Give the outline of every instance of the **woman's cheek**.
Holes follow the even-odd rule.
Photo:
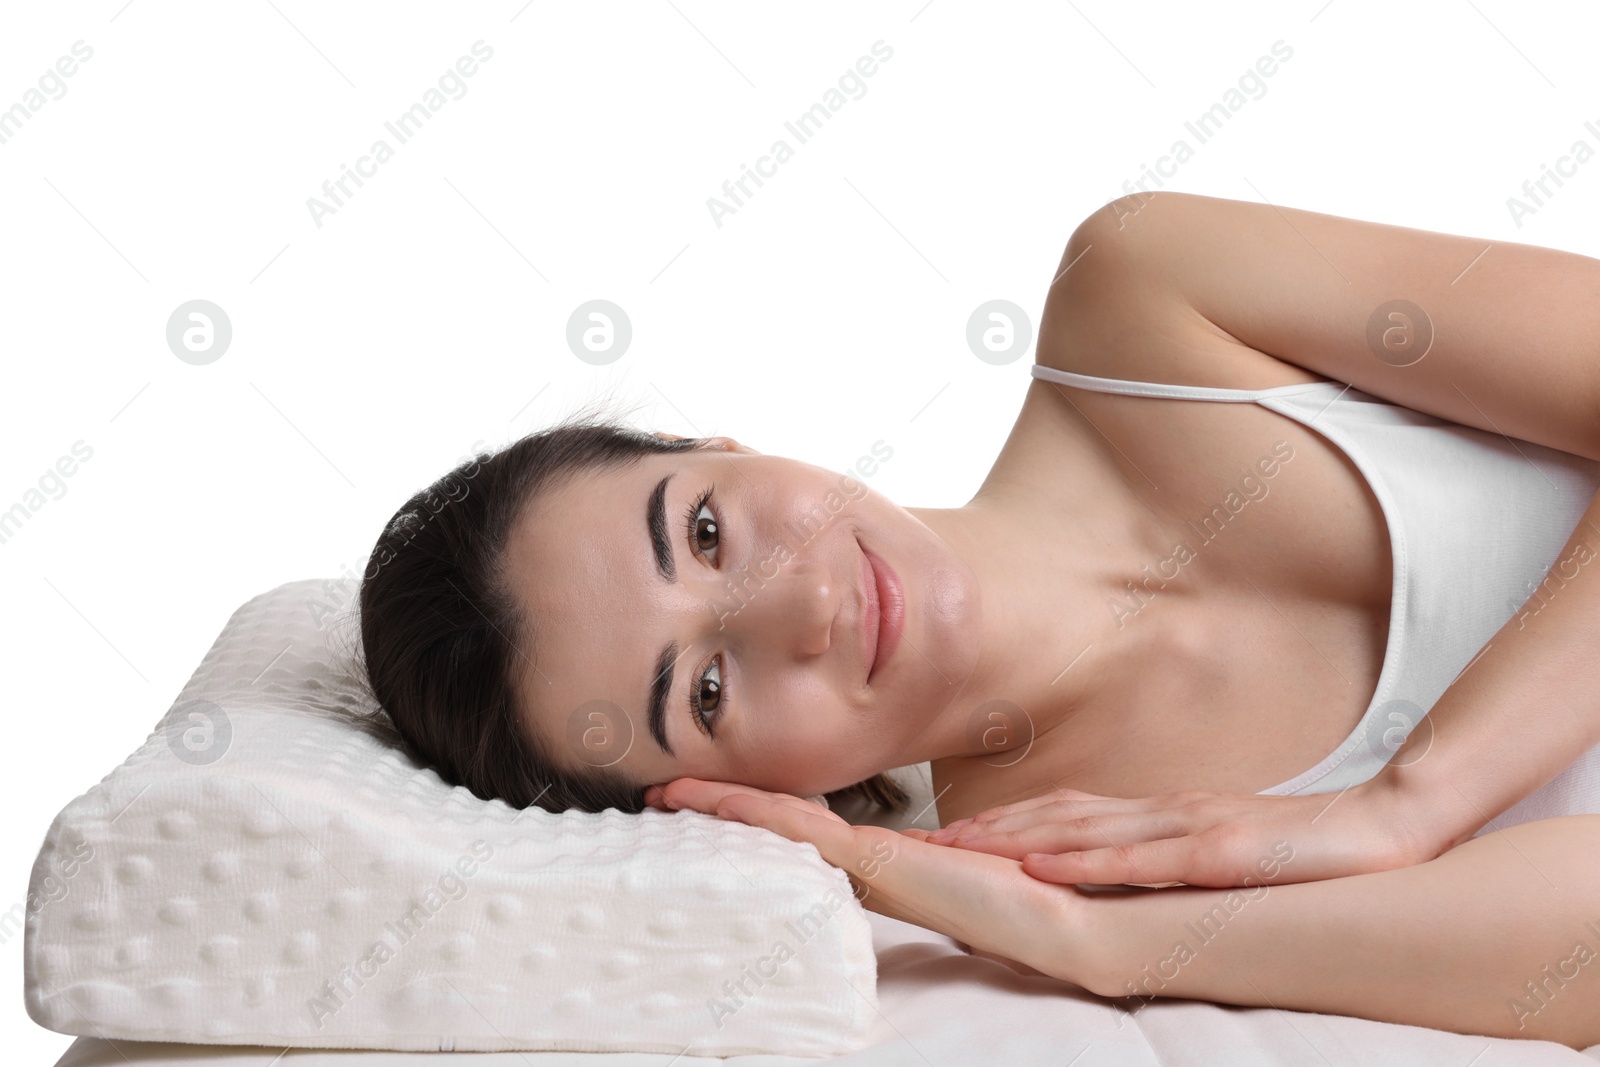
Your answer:
[[[853,743],[841,725],[825,718],[812,721],[807,729],[790,738],[782,747],[781,765],[784,775],[794,786],[788,791],[800,795],[808,795],[842,787],[871,776],[877,768],[863,764],[864,768],[851,768],[871,755],[869,750]]]

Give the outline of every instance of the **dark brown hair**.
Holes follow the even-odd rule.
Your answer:
[[[643,790],[607,767],[562,768],[540,740],[519,727],[515,679],[525,668],[519,647],[532,632],[524,602],[513,591],[502,562],[508,538],[524,512],[580,474],[626,469],[650,454],[691,452],[705,447],[703,439],[665,440],[616,420],[580,412],[554,426],[525,436],[496,452],[476,454],[409,499],[386,524],[369,558],[358,597],[362,646],[370,692],[410,753],[452,785],[463,785],[482,799],[499,799],[520,810],[533,804],[550,811],[643,810]],[[884,773],[827,794],[830,804],[853,800],[897,811],[909,796]]]

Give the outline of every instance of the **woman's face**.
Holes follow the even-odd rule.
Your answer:
[[[532,633],[521,646],[524,724],[567,770],[607,766],[642,787],[689,775],[800,795],[823,793],[927,756],[902,758],[962,686],[978,657],[980,605],[976,575],[926,524],[854,478],[791,459],[762,455],[727,438],[712,438],[709,450],[645,456],[629,470],[585,474],[546,494],[513,531],[504,562],[529,611]],[[868,679],[873,629],[864,548],[890,565],[904,589],[905,613],[899,645]],[[659,515],[664,560],[653,545],[651,513]],[[663,688],[662,713],[652,729],[653,688]]]

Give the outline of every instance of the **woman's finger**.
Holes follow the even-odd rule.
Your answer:
[[[1100,814],[1146,812],[1183,806],[1170,795],[1135,798],[1108,797],[1072,791],[1056,791],[1047,796],[1017,805],[1010,805],[981,812],[968,819],[955,820],[933,835],[935,842],[946,840],[960,832],[1020,829],[1044,821],[1058,821]]]
[[[1168,810],[1097,817],[1087,827],[1078,820],[1044,821],[1012,830],[966,830],[944,839],[935,839],[935,843],[1019,859],[1031,852],[1056,853],[1124,846],[1159,839],[1185,836],[1195,829],[1192,818],[1181,810]]]
[[[675,808],[692,810],[770,830],[791,840],[811,843],[829,864],[838,866],[850,861],[855,851],[850,835],[851,826],[836,814],[810,801],[787,794],[775,793],[733,783],[684,778],[668,783],[664,791],[666,803]]]
[[[1022,871],[1037,879],[1060,884],[1125,884],[1154,886],[1183,881],[1180,876],[1189,875],[1188,884],[1209,885],[1214,878],[1207,876],[1196,876],[1192,872],[1206,869],[1210,864],[1196,852],[1203,847],[1198,836],[1147,841],[1125,846],[1112,846],[1065,853],[1027,853],[1022,858]]]
[[[774,799],[787,795],[761,790],[741,784],[684,777],[673,780],[661,788],[661,796],[668,807],[675,810],[687,808],[715,816],[718,802],[731,795],[742,794]]]
[[[1056,825],[1090,817],[1105,817],[1182,810],[1182,805],[1174,803],[1170,797],[1124,798],[1110,798],[1085,795],[1082,799],[1076,798],[1065,800],[1060,798],[1025,810],[955,821],[932,835],[934,843],[948,843],[956,837],[987,833],[1021,831],[1037,825]]]
[[[1046,794],[1028,799],[983,810],[966,819],[954,821],[960,823],[976,823],[990,821],[1010,815],[1026,813],[1064,801],[1078,801],[1092,799],[1106,799],[1097,795],[1085,793],[1079,791],[1057,788]]]
[[[814,846],[825,861],[834,866],[846,867],[856,860],[856,844],[852,827],[836,815],[802,799],[781,795],[767,797],[746,793],[731,793],[718,802],[714,812],[717,816],[769,830],[793,841],[809,843]]]

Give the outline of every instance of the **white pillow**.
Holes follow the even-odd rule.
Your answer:
[[[26,1005],[36,1023],[61,1033],[153,1041],[390,1049],[641,1051],[709,1057],[761,1053],[825,1056],[863,1048],[878,1006],[870,925],[843,872],[825,863],[813,846],[694,812],[523,812],[448,784],[352,716],[374,707],[362,689],[355,579],[289,582],[250,600],[234,613],[171,709],[137,752],[55,817],[31,873],[24,955]]]

